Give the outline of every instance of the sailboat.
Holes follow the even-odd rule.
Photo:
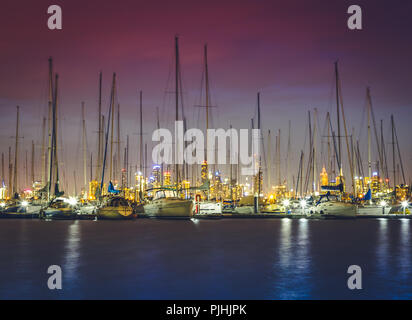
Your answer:
[[[326,195],[321,195],[319,199],[315,205],[309,209],[310,215],[318,215],[323,218],[356,218],[356,206],[350,203],[342,202],[338,195],[331,195],[329,191]]]
[[[102,220],[121,220],[137,218],[133,208],[129,202],[124,198],[120,196],[108,196],[104,201],[101,206],[97,210],[97,214],[96,212],[97,219]]]
[[[391,211],[391,207],[387,202],[383,200],[378,203],[374,203],[373,200],[371,186],[372,172],[371,149],[371,123],[372,105],[370,91],[368,87],[366,92],[367,98],[367,112],[368,150],[368,167],[369,187],[367,192],[363,198],[363,202],[357,206],[357,214],[361,216],[364,215],[376,215],[387,214]],[[379,155],[381,150],[378,150]],[[375,135],[376,133],[376,127],[375,129]]]
[[[110,177],[108,192],[107,196],[101,198],[100,203],[96,211],[96,217],[100,220],[119,220],[132,219],[136,217],[136,210],[133,209],[131,205],[124,197],[120,196],[120,190],[116,190],[114,187]],[[100,190],[103,190],[103,186],[108,146],[108,138],[110,127],[113,130],[114,103],[115,99],[116,75],[114,72],[112,84],[110,103],[108,121],[105,140],[105,147],[103,159],[103,163],[101,177]],[[110,167],[110,176],[112,171]],[[110,157],[110,161],[112,161],[112,157]],[[113,141],[113,134],[111,138]],[[111,120],[112,122],[112,128],[111,125]]]
[[[163,218],[191,218],[193,215],[193,201],[189,199],[181,199],[178,194],[179,190],[180,177],[179,176],[179,166],[176,162],[175,169],[175,177],[176,185],[174,188],[170,187],[162,187],[155,190],[155,194],[152,200],[148,200],[144,205],[144,214],[150,217]],[[178,38],[176,35],[175,40],[175,95],[176,121],[179,121],[179,97],[180,93],[179,82],[180,84],[179,55]]]
[[[39,217],[39,213],[41,209],[41,205],[32,203],[26,200],[18,200],[16,199],[9,202],[4,202],[0,203],[0,218],[15,218],[20,219],[29,218],[31,219]]]
[[[207,161],[208,145],[208,139],[206,133],[206,141],[205,156],[204,161],[202,165],[202,178],[203,182],[202,186],[196,188],[192,188],[204,193],[204,197],[199,193],[196,194],[194,204],[194,209],[195,217],[200,218],[217,218],[221,217],[222,213],[222,204],[223,203],[209,200],[210,190],[210,182],[208,174],[208,165]],[[205,105],[206,130],[204,131],[207,133],[209,126],[209,111],[210,95],[209,76],[207,43],[204,46],[204,61]]]
[[[356,215],[356,205],[352,203],[342,201],[342,196],[344,189],[342,167],[341,137],[340,122],[340,115],[342,114],[349,160],[351,177],[352,177],[352,185],[354,188],[353,171],[351,157],[349,150],[348,137],[340,89],[340,83],[338,71],[338,62],[335,62],[335,75],[336,95],[337,117],[337,142],[336,144],[334,139],[335,152],[339,171],[339,184],[328,186],[321,186],[321,191],[327,191],[327,193],[320,196],[319,200],[317,201],[315,205],[309,208],[309,212],[312,214],[318,214],[322,217],[327,218],[354,218]],[[332,131],[333,140],[335,137],[334,131]],[[332,196],[331,191],[338,193],[333,195]]]
[[[192,217],[193,213],[192,214],[193,204],[192,200],[184,199],[179,198],[176,190],[172,188],[163,187],[156,190],[153,199],[144,205],[144,212],[146,216],[154,218],[179,218],[188,219]]]
[[[18,191],[17,180],[18,182],[17,176],[18,172],[17,168],[18,154],[19,128],[19,106],[17,106],[17,118],[15,142],[15,163],[13,191],[14,197],[10,201],[0,203],[0,218],[37,218],[41,207],[40,205],[35,205],[27,200],[21,200]],[[4,186],[4,180],[3,183]]]
[[[59,190],[60,181],[59,176],[57,144],[58,140],[57,118],[58,84],[58,74],[55,74],[54,88],[53,86],[52,67],[52,61],[50,57],[49,62],[49,117],[51,113],[51,124],[49,140],[49,151],[48,153],[49,157],[48,161],[49,167],[47,190],[47,196],[49,203],[46,207],[40,210],[40,218],[56,220],[71,220],[77,218],[76,206],[77,208],[77,202],[70,198],[61,197],[65,193]],[[52,188],[53,183],[54,185],[53,191]]]

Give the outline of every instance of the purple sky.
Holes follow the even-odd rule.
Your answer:
[[[405,1],[329,1],[325,0],[295,1],[135,1],[42,1],[2,0],[0,17],[0,151],[7,153],[8,146],[12,146],[15,127],[15,105],[21,105],[23,146],[21,150],[23,166],[24,149],[30,150],[31,139],[35,140],[38,155],[40,150],[41,120],[47,109],[47,58],[53,55],[55,71],[60,74],[60,117],[62,121],[63,141],[62,159],[67,175],[71,177],[75,169],[81,172],[80,131],[80,101],[85,101],[87,111],[88,143],[90,151],[95,153],[98,73],[103,70],[103,111],[107,113],[111,73],[116,72],[118,76],[118,101],[121,105],[122,136],[130,135],[132,162],[136,162],[138,137],[137,90],[144,90],[144,125],[145,139],[149,141],[155,125],[155,107],[160,107],[162,126],[169,126],[174,116],[173,96],[168,92],[173,90],[173,83],[167,79],[173,71],[173,36],[179,34],[183,78],[185,111],[190,127],[203,127],[204,117],[194,105],[199,104],[202,70],[202,52],[204,43],[208,43],[210,75],[213,105],[218,106],[213,111],[213,126],[228,127],[230,121],[237,128],[248,128],[256,107],[256,92],[260,90],[262,97],[262,123],[265,130],[282,130],[282,149],[285,148],[288,119],[292,120],[292,147],[294,154],[293,168],[297,166],[299,150],[303,148],[308,109],[318,108],[319,127],[323,129],[326,111],[331,111],[334,121],[336,116],[333,92],[333,62],[339,58],[344,103],[349,129],[354,128],[356,138],[361,140],[363,159],[366,160],[366,127],[361,130],[365,101],[365,88],[370,85],[377,121],[384,119],[385,137],[389,143],[389,116],[394,113],[408,179],[412,160],[410,133],[412,45],[410,40],[412,4]],[[363,31],[350,31],[347,27],[347,7],[355,2],[363,8]],[[60,4],[63,11],[63,30],[53,32],[47,28],[47,7],[52,4]]]

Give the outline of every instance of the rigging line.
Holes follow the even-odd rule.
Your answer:
[[[357,138],[358,140],[362,140],[362,135],[366,132],[362,129],[364,129],[364,125],[362,124],[365,122],[366,114],[367,102],[365,99],[365,103],[363,108],[362,109],[362,116],[358,126],[360,128],[358,132]]]
[[[394,124],[394,129],[395,139],[397,147],[398,155],[401,168],[402,175],[404,184],[406,184],[405,173],[404,174],[403,164],[401,156],[399,144],[397,134],[396,127]]]
[[[102,190],[103,186],[105,170],[106,160],[107,156],[108,140],[110,125],[112,109],[112,103],[114,91],[114,86],[112,86],[110,98],[109,110],[108,115],[107,125],[105,137],[105,146],[103,162],[102,176],[101,180],[100,191]]]

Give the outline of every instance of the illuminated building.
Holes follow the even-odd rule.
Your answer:
[[[326,171],[325,167],[323,167],[320,175],[320,180],[321,186],[327,186],[329,184],[328,175]]]
[[[213,177],[213,182],[214,182],[210,189],[212,197],[212,198],[217,199],[215,200],[222,198],[222,188],[221,173],[218,171],[216,171]]]
[[[160,187],[161,185],[161,166],[157,165],[154,165],[153,168],[152,173],[152,177],[151,182],[153,187]]]
[[[171,175],[169,171],[165,171],[164,174],[164,185],[169,186],[171,185]]]
[[[400,185],[396,187],[396,199],[401,201],[405,201],[408,198],[409,188],[407,185]]]
[[[281,199],[285,197],[286,193],[286,186],[284,185],[278,185],[274,187],[274,198],[277,199]]]
[[[201,166],[201,183],[204,184],[208,179],[208,165],[206,161],[204,161]]]
[[[99,183],[95,180],[89,182],[89,195],[88,199],[91,200],[96,200],[96,192],[99,186]]]
[[[367,190],[365,191],[364,181],[363,177],[354,176],[356,177],[354,178],[355,184],[355,188],[357,193],[357,197],[362,197],[364,193],[368,192],[367,191]]]
[[[127,188],[124,190],[125,194],[125,199],[131,201],[135,201],[135,193],[134,188]]]
[[[136,184],[135,185],[136,195],[135,197],[137,201],[141,201],[143,198],[145,187],[145,180],[143,175],[141,172],[137,172],[135,175]]]

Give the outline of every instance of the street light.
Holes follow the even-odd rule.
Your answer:
[[[28,206],[28,202],[26,201],[22,201],[21,204],[23,207],[27,207]]]
[[[408,201],[404,201],[401,203],[403,210],[403,214],[406,214],[406,209],[409,205]]]
[[[304,208],[305,208],[307,204],[306,200],[302,199],[300,202],[300,203],[302,210],[302,215],[304,215]]]
[[[385,208],[387,204],[387,202],[383,200],[380,202],[380,206],[382,207],[382,214],[385,214]]]
[[[74,197],[69,197],[66,201],[69,205],[74,206],[78,205],[77,204],[77,199]]]

